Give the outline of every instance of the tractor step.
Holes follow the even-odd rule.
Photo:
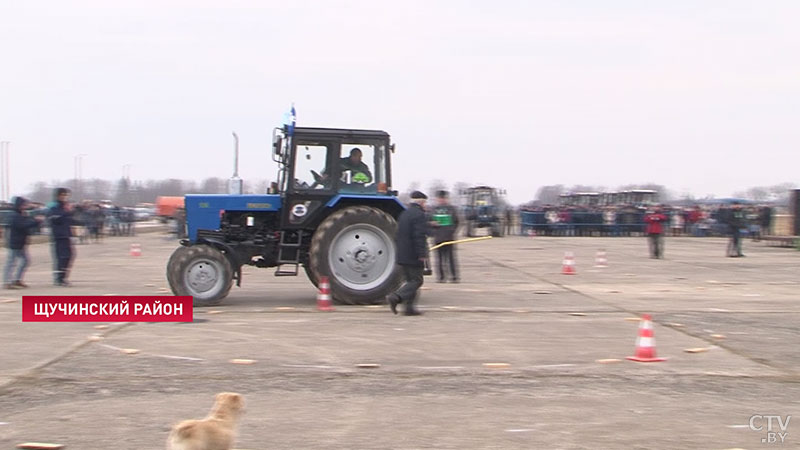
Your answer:
[[[298,234],[294,242],[286,232],[282,231],[278,248],[278,256],[277,260],[278,266],[275,276],[295,276],[299,273],[300,257],[300,248],[302,244],[302,233]],[[284,266],[289,266],[289,269],[283,269]]]
[[[299,263],[286,262],[288,263],[283,263],[278,265],[274,276],[297,276],[299,272]],[[285,266],[291,266],[292,270],[287,270],[282,268]]]

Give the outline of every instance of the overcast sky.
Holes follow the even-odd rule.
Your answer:
[[[241,176],[247,180],[275,179],[277,168],[268,156],[271,132],[294,101],[300,126],[382,129],[390,133],[398,148],[394,163],[395,188],[402,190],[415,180],[426,186],[434,179],[490,184],[505,188],[514,204],[530,200],[540,186],[552,184],[616,186],[642,182],[660,183],[680,194],[725,196],[748,187],[797,181],[800,140],[800,1],[635,1],[459,1],[455,0],[287,1],[72,1],[0,0],[0,140],[11,141],[11,194],[26,192],[34,181],[73,178],[75,156],[83,153],[83,178],[119,179],[128,163],[132,179],[230,177],[234,130],[241,138]]]

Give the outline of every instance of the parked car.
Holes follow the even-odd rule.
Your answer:
[[[137,207],[133,209],[134,213],[135,221],[145,221],[150,220],[152,214],[149,208]]]

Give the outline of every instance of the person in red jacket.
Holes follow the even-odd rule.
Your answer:
[[[659,259],[663,258],[663,240],[664,224],[668,220],[667,216],[663,213],[660,207],[656,207],[653,211],[645,215],[644,220],[646,223],[646,233],[648,237],[650,253],[650,258]]]

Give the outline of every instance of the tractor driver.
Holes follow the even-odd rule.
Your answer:
[[[372,181],[372,175],[367,165],[362,161],[363,153],[359,148],[353,148],[350,152],[350,156],[340,159],[340,168],[341,172],[350,171],[350,179],[354,183],[365,185]]]
[[[342,181],[348,184],[356,184],[364,186],[372,182],[372,175],[367,165],[362,161],[363,153],[359,148],[353,148],[350,152],[350,156],[341,158],[339,162],[339,173],[342,174],[349,172]],[[327,185],[330,178],[327,167],[318,181]]]

